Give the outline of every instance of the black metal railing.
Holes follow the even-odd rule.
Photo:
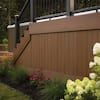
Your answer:
[[[54,14],[61,13],[66,11],[66,0],[35,0],[35,4],[37,5],[35,11],[36,9],[35,13],[36,11],[36,17],[41,17],[42,16]],[[41,3],[38,1],[43,1]]]
[[[16,31],[16,41],[17,43],[20,42],[20,23],[29,22],[36,22],[36,20],[38,20],[42,19],[55,17],[65,15],[70,16],[75,14],[73,13],[78,13],[87,11],[96,10],[100,9],[100,0],[26,0],[26,1],[23,8],[22,9],[18,17],[17,15],[15,19],[16,23],[15,21]]]
[[[33,21],[33,22],[42,17],[43,16],[58,15],[59,13],[66,12],[66,6],[69,0],[30,0],[30,4],[31,8],[30,7],[31,11],[31,21]]]

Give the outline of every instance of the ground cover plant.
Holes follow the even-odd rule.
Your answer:
[[[31,100],[30,97],[29,97],[26,95],[8,86],[1,83],[0,84],[0,100]]]

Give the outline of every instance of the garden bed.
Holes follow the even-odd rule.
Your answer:
[[[18,67],[14,68],[16,67],[12,66],[10,61],[6,59],[0,66],[0,82],[4,83],[8,85],[13,88],[14,88],[19,91],[23,92],[23,94],[25,94],[29,96],[33,100],[100,100],[100,44],[97,43],[94,47],[93,51],[94,57],[94,61],[90,62],[89,64],[89,68],[90,68],[92,73],[89,74],[90,78],[88,77],[84,77],[83,80],[78,79],[74,80],[70,80],[70,79],[63,81],[65,80],[59,80],[55,79],[55,80],[46,79],[41,70],[34,71],[31,75],[24,70]],[[3,93],[3,96],[2,94],[3,88],[1,88],[0,92],[1,98],[6,98]],[[8,98],[10,98],[6,95],[6,91],[5,94]],[[12,95],[13,95],[13,93],[9,93]],[[8,100],[10,99],[6,99],[4,100]],[[26,100],[28,99],[24,99],[22,100]],[[2,86],[1,84],[0,88]],[[3,90],[5,91],[7,90]],[[20,100],[19,98],[18,100]],[[29,100],[31,100],[30,98]]]
[[[64,92],[66,81],[56,80],[45,79],[45,78],[41,71],[39,70],[35,72],[34,71],[32,75],[28,75],[27,72],[26,72],[23,70],[18,68],[14,68],[10,66],[10,67],[7,65],[8,66],[4,65],[2,66],[0,66],[0,79],[1,83],[3,83],[9,85],[11,87],[16,89],[17,90],[22,92],[27,95],[31,98],[33,99],[31,100],[61,100],[59,99],[64,97]]]

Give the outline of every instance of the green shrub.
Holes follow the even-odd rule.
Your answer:
[[[64,96],[65,82],[61,80],[54,80],[52,81],[48,81],[44,86],[44,87],[40,92],[41,96],[41,100],[61,100],[59,99],[64,97]]]
[[[3,44],[8,44],[8,39],[5,38],[2,40]]]
[[[4,77],[8,76],[8,71],[10,70],[10,66],[7,64],[0,64],[0,77]]]
[[[8,75],[9,74],[10,79],[13,84],[22,84],[28,80],[28,75],[26,71],[22,69],[17,68],[13,68],[9,71]]]
[[[2,41],[2,43],[4,44],[4,48],[7,52],[8,48],[8,39],[6,38],[5,37]]]

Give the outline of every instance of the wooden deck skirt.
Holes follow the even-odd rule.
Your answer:
[[[31,39],[30,43],[28,45],[22,54],[19,58],[16,63],[16,65],[21,65],[25,68],[30,72],[39,69],[44,72],[44,74],[48,77],[58,77],[60,76],[74,78],[85,76],[88,76],[89,72],[89,63],[93,58],[92,54],[92,50],[94,43],[99,42],[100,42],[100,13],[95,13],[97,14],[90,14],[81,16],[71,17],[63,19],[56,20],[44,22],[36,23],[31,23],[29,26],[29,32]]]

